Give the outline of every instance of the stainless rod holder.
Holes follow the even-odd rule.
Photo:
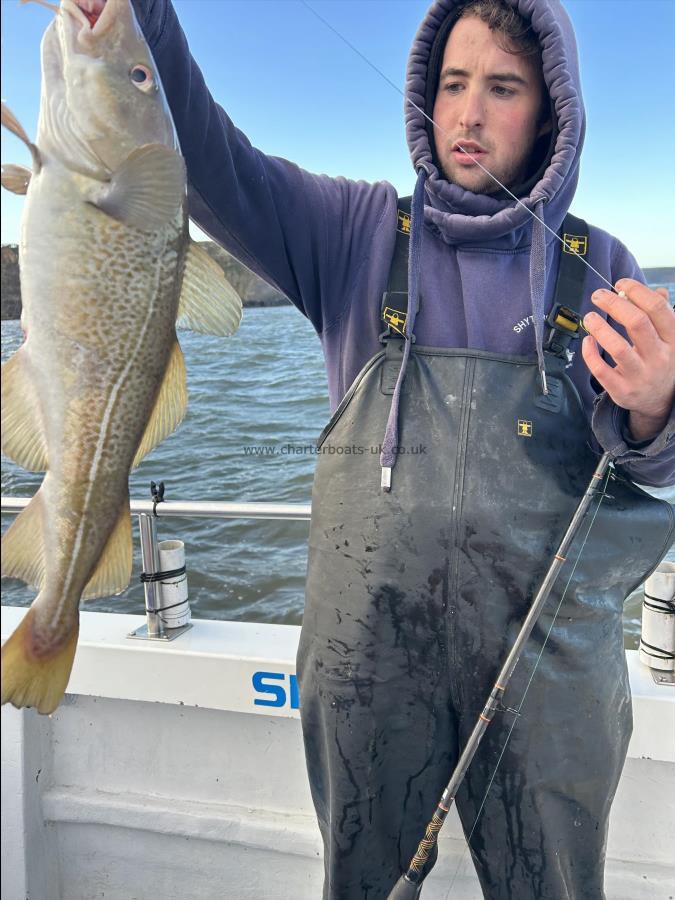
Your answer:
[[[181,635],[192,627],[191,623],[172,629],[165,629],[161,619],[160,612],[159,582],[144,581],[144,586],[146,613],[146,624],[128,634],[129,638],[148,640],[170,641]],[[156,516],[151,513],[142,513],[138,514],[142,563],[142,569],[145,574],[153,575],[160,571],[156,527]]]
[[[142,563],[143,573],[154,575],[159,571],[159,564],[155,518],[153,515],[141,514],[138,516],[139,524]],[[160,604],[158,594],[158,582],[144,582],[148,637],[161,637],[164,630],[159,613]]]

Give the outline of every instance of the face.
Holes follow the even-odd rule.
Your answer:
[[[435,143],[440,164],[447,179],[474,193],[493,193],[501,189],[473,160],[477,160],[509,189],[524,180],[535,143],[538,137],[551,130],[550,119],[542,124],[540,114],[546,93],[537,59],[517,56],[501,49],[489,27],[475,16],[459,19],[450,34],[445,49],[433,115]],[[460,148],[464,147],[472,155],[466,155]]]

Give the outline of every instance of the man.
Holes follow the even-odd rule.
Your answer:
[[[405,870],[589,476],[598,446],[613,452],[617,475],[596,507],[504,697],[506,707],[528,700],[507,744],[512,718],[507,711],[494,720],[456,800],[486,898],[599,900],[603,895],[603,858],[609,809],[625,756],[631,725],[620,616],[625,595],[655,566],[673,537],[672,510],[632,488],[626,478],[653,485],[674,481],[675,323],[665,297],[644,287],[636,262],[618,241],[596,228],[567,237],[596,271],[570,270],[557,239],[575,190],[585,123],[571,25],[557,0],[437,0],[421,25],[410,55],[405,116],[412,160],[417,172],[408,291],[403,250],[408,220],[391,186],[317,176],[255,150],[210,97],[167,0],[134,0],[168,97],[188,167],[191,215],[206,232],[279,289],[311,320],[322,341],[334,414],[323,435],[315,479],[305,613],[298,663],[304,738],[312,792],[324,841],[326,900],[383,900]],[[567,340],[542,326],[558,291],[583,316],[589,335],[569,365]],[[619,297],[596,272],[626,294]]]

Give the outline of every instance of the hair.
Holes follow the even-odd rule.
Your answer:
[[[541,51],[539,41],[529,21],[525,18],[512,6],[503,0],[467,0],[459,12],[458,19],[470,17],[477,17],[486,24],[495,35],[500,48],[506,52],[525,57],[541,56]]]

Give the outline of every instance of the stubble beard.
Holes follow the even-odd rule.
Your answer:
[[[450,168],[441,161],[441,170],[444,177],[447,181],[475,194],[488,195],[496,193],[503,188],[496,182],[495,178],[509,190],[524,180],[527,167],[522,164],[510,168],[505,172],[493,172],[494,178],[486,173],[474,163],[474,169],[460,170],[453,174]],[[462,178],[464,174],[469,175],[467,179]],[[461,183],[466,180],[467,184]]]

